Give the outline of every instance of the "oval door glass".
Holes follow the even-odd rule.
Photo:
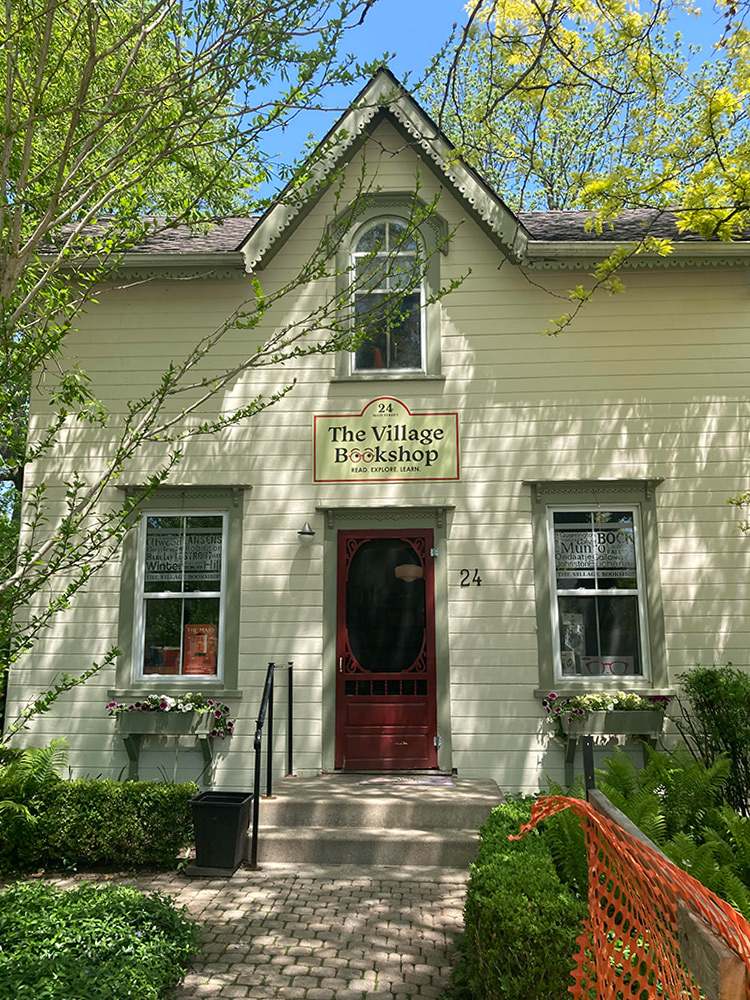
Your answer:
[[[426,620],[426,606],[424,572],[418,555],[410,544],[401,538],[369,539],[359,547],[351,560],[346,587],[346,625],[352,654],[363,669],[373,672],[397,672],[408,670],[418,657],[423,646]]]

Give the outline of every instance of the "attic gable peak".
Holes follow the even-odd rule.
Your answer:
[[[308,160],[308,178],[302,186],[288,185],[262,217],[242,247],[248,271],[263,269],[326,190],[328,178],[353,155],[385,116],[399,129],[446,186],[461,201],[507,257],[514,260],[522,259],[528,240],[528,234],[519,220],[483,180],[457,156],[455,147],[387,67],[381,67],[365,85],[350,106],[319,144]]]

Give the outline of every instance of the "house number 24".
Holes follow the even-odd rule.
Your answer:
[[[478,586],[482,586],[482,580],[477,568],[471,569],[464,568],[460,570],[460,587],[468,587],[473,585]]]

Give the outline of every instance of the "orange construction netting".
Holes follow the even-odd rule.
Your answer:
[[[540,799],[534,808],[530,823],[521,828],[521,836],[541,821],[569,807],[584,822],[589,870],[589,916],[578,942],[571,994],[582,1000],[700,1000],[700,989],[681,961],[678,943],[677,902],[682,901],[695,913],[700,914],[718,936],[744,961],[750,982],[750,925],[736,910],[658,852],[633,837],[581,799],[553,796]]]

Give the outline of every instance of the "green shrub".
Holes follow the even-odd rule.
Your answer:
[[[578,818],[569,809],[547,820],[521,841],[507,841],[529,819],[534,799],[508,801],[495,809],[482,829],[477,861],[472,867],[465,912],[466,931],[459,944],[462,954],[454,975],[453,1000],[524,1000],[528,997],[563,1000],[572,981],[569,974],[581,923],[586,918],[588,878],[585,839]],[[720,756],[709,765],[695,759],[684,745],[671,753],[650,753],[647,765],[639,769],[619,747],[597,773],[597,787],[675,862],[750,919],[750,819],[735,812],[723,799],[730,779],[730,761]],[[569,793],[583,797],[580,784]]]
[[[467,985],[474,1000],[524,1000],[528,997],[543,997],[547,1000],[566,1000],[572,981],[570,974],[578,935],[588,906],[570,891],[558,877],[544,835],[537,831],[529,834],[521,841],[507,841],[508,834],[518,832],[520,824],[529,820],[532,800],[506,802],[495,809],[482,829],[479,852],[469,880],[465,913],[465,932],[462,943],[463,957],[456,980]]]
[[[725,790],[726,800],[741,815],[750,815],[750,675],[728,666],[711,668],[697,667],[681,677],[684,696],[678,700],[682,716],[674,720],[691,751],[709,765],[713,764],[723,755],[730,761],[730,777]]]
[[[52,868],[111,866],[130,868],[140,866],[173,865],[181,849],[192,841],[193,833],[189,801],[198,791],[193,783],[175,784],[155,782],[119,782],[95,779],[77,779],[69,781],[60,780],[47,784],[23,800],[23,788],[16,789],[15,797],[23,801],[33,815],[33,836],[23,817],[0,811],[0,867],[6,871]]]
[[[709,766],[695,760],[684,746],[668,754],[652,752],[645,768],[638,769],[621,749],[615,749],[613,756],[605,761],[606,770],[598,773],[597,787],[648,836],[671,860],[750,919],[750,818],[738,815],[724,800],[730,763],[722,757]]]
[[[182,978],[185,966],[196,947],[196,929],[166,895],[156,893],[145,895],[130,887],[83,885],[73,890],[60,890],[41,882],[12,885],[0,894],[0,996],[20,1000],[156,1000]]]
[[[4,747],[0,761],[0,813],[12,816],[23,825],[32,825],[35,821],[35,817],[28,805],[34,797],[41,797],[45,791],[60,781],[60,773],[67,761],[67,745],[65,739],[55,739],[47,746],[40,748],[30,747],[19,750]]]

